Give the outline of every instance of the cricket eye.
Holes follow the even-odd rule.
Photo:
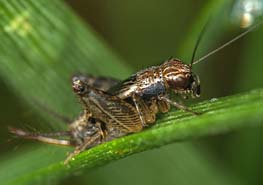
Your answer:
[[[79,90],[80,93],[84,93],[85,91],[85,87],[83,86],[79,86],[78,92]]]
[[[179,76],[180,77],[177,77],[173,79],[168,81],[168,85],[169,84],[171,88],[176,89],[182,89],[186,88],[188,84],[188,80],[184,78]]]
[[[77,77],[73,77],[72,80],[72,87],[75,93],[80,94],[84,94],[86,92],[86,88],[84,83]]]

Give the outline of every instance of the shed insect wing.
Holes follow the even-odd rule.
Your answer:
[[[138,114],[136,110],[133,106],[117,97],[108,95],[102,92],[98,93],[98,91],[92,91],[89,95],[88,100],[89,98],[89,103],[92,108],[92,115],[96,118],[98,118],[104,121],[110,129],[119,130],[122,132],[127,133],[137,132],[141,130],[142,130],[142,126],[141,121]]]
[[[116,96],[110,95],[93,87],[90,86],[78,77],[74,77],[72,80],[72,86],[75,93],[79,96],[80,100],[89,114],[94,118],[103,121],[106,125],[106,126],[110,133],[113,133],[112,129],[116,130],[120,130],[121,135],[126,135],[124,134],[140,131],[142,128],[141,121],[135,107],[123,100]]]

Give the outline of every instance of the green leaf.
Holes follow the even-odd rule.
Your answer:
[[[1,48],[0,53],[0,74],[4,84],[1,89],[8,91],[14,96],[11,106],[9,101],[5,101],[6,97],[1,97],[1,103],[2,107],[6,105],[14,107],[13,111],[7,116],[14,117],[19,114],[15,108],[18,104],[22,104],[24,117],[30,117],[27,122],[23,122],[18,127],[23,127],[27,124],[35,128],[39,128],[43,127],[47,130],[57,130],[65,129],[65,124],[60,124],[37,106],[35,104],[36,100],[53,110],[69,117],[77,116],[80,111],[80,107],[72,92],[70,80],[71,76],[75,73],[89,73],[99,75],[112,76],[120,78],[125,76],[131,72],[128,66],[122,63],[120,59],[112,53],[109,49],[88,25],[84,25],[80,20],[65,3],[61,1],[31,0],[20,1],[14,0],[4,0],[0,2],[0,44]],[[29,172],[31,170],[35,170],[48,165],[53,162],[63,159],[66,152],[60,148],[45,147],[41,148],[35,146],[30,149],[33,153],[29,152],[26,158],[21,158],[23,162],[19,163],[20,159],[14,160],[22,153],[27,153],[25,149],[21,151],[11,152],[15,155],[7,155],[0,161],[5,170],[1,172],[2,182],[3,184]],[[7,125],[2,124],[1,133],[7,133]],[[14,167],[9,160],[17,161]],[[53,152],[57,153],[51,157],[48,154]],[[31,117],[37,117],[34,121]]]
[[[21,1],[11,0],[0,1],[0,13],[1,17],[0,42],[1,47],[0,54],[0,74],[8,89],[17,96],[24,106],[24,111],[34,109],[34,113],[41,117],[35,128],[42,122],[43,126],[58,130],[57,121],[35,106],[33,99],[37,99],[48,107],[69,116],[77,116],[80,109],[72,93],[69,80],[71,75],[77,72],[100,74],[122,78],[131,72],[129,68],[121,63],[120,59],[111,53],[107,47],[89,27],[85,26],[62,1],[30,0]],[[79,169],[86,169],[105,164],[132,154],[161,146],[179,140],[192,140],[192,138],[220,133],[247,125],[258,123],[261,119],[262,109],[262,89],[252,92],[218,100],[214,100],[195,105],[195,109],[205,113],[198,118],[179,111],[163,115],[154,126],[140,133],[121,138],[89,150],[76,157],[67,167],[61,163],[69,149],[55,146],[38,147],[42,144],[27,147],[1,157],[0,174],[0,181],[4,184],[34,184],[39,183],[46,184],[55,183],[61,178],[70,175]],[[204,171],[212,169],[203,167]]]
[[[193,116],[188,113],[180,111],[173,111],[162,116],[152,128],[149,128],[142,132],[123,137],[98,146],[84,152],[72,159],[68,165],[64,165],[62,160],[60,163],[55,163],[23,175],[20,174],[17,178],[12,181],[13,184],[27,184],[30,182],[38,183],[43,181],[43,179],[55,179],[72,173],[77,170],[84,168],[90,168],[103,165],[113,161],[136,153],[155,148],[177,141],[191,140],[197,138],[222,133],[243,127],[261,125],[263,120],[262,116],[263,112],[263,89],[259,89],[250,92],[222,98],[209,100],[198,104],[192,107],[192,109],[203,114],[199,116]],[[24,155],[18,160],[5,162],[11,166],[17,164],[17,161],[21,162],[21,164],[26,164],[27,157]],[[6,169],[2,169],[0,174]],[[23,157],[24,160],[20,161]]]
[[[130,72],[129,68],[121,63],[119,59],[114,55],[110,51],[93,32],[89,27],[84,27],[83,23],[77,18],[65,4],[60,1],[51,1],[48,3],[42,0],[38,1],[31,0],[21,1],[10,0],[12,1],[0,1],[1,28],[0,33],[1,46],[0,57],[1,62],[0,69],[0,73],[5,82],[16,94],[24,99],[30,104],[34,106],[33,98],[45,103],[45,105],[54,109],[58,109],[66,115],[70,115],[77,110],[74,106],[75,100],[70,87],[70,77],[75,73],[83,73],[102,74],[106,76],[114,76],[118,78],[122,77]]]

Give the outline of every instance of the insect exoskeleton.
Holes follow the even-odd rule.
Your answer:
[[[134,96],[139,96],[147,100],[153,98],[164,95],[168,95],[172,90],[175,94],[184,95],[189,95],[194,98],[200,96],[200,84],[199,77],[192,73],[191,66],[184,63],[177,59],[170,59],[159,66],[155,66],[147,68],[141,71],[136,73],[126,80],[122,82],[118,89],[113,87],[110,91],[114,94],[123,99]]]
[[[184,64],[184,63],[177,59],[171,59],[158,66],[150,67],[138,72],[119,84],[119,86],[111,88],[109,91],[111,94],[117,96],[122,99],[127,100],[131,99],[132,103],[135,105],[136,109],[140,116],[141,121],[143,125],[147,125],[151,123],[155,122],[155,117],[158,112],[166,113],[170,108],[170,104],[180,109],[197,114],[186,107],[182,105],[177,102],[171,100],[169,96],[172,93],[179,96],[184,98],[189,97],[195,98],[200,96],[200,83],[198,75],[193,74],[191,65]]]
[[[75,93],[79,98],[84,108],[84,110],[76,120],[69,124],[69,131],[61,131],[49,133],[33,132],[29,132],[19,129],[9,127],[9,131],[17,136],[29,139],[36,140],[47,143],[69,146],[76,146],[75,150],[68,157],[65,161],[65,163],[74,156],[84,150],[92,147],[106,141],[131,133],[140,131],[149,124],[155,122],[155,117],[158,112],[165,112],[169,111],[171,105],[189,112],[196,114],[196,113],[184,106],[169,98],[172,93],[184,98],[189,97],[194,98],[200,96],[200,82],[198,76],[192,72],[192,66],[204,60],[262,25],[263,21],[261,21],[250,28],[219,47],[213,50],[197,60],[193,60],[201,37],[198,38],[190,64],[185,64],[177,59],[171,59],[158,66],[149,67],[133,75],[125,81],[120,82],[112,78],[85,76],[80,75],[72,78],[72,86]],[[48,111],[53,115],[64,120],[63,116]]]
[[[176,94],[187,96],[191,96],[192,98],[199,97],[200,95],[200,81],[198,75],[197,75],[192,72],[192,68],[191,65],[183,64],[180,60],[176,59],[172,59],[159,66],[162,70],[163,81],[165,86],[166,90],[167,91],[171,90]]]
[[[116,96],[110,95],[106,93],[88,85],[85,81],[80,78],[76,76],[72,78],[72,86],[74,91],[78,96],[80,100],[84,107],[85,113],[87,117],[91,117],[95,119],[100,120],[105,123],[105,126],[109,134],[113,137],[117,137],[142,130],[142,127],[139,116],[135,108],[135,107]]]

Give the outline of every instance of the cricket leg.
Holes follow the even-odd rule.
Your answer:
[[[100,143],[101,141],[101,135],[102,134],[98,133],[96,134],[91,137],[90,137],[84,141],[81,145],[77,146],[74,151],[69,154],[64,162],[64,164],[67,164],[73,157],[77,155],[81,152],[88,148],[90,146],[91,146],[97,142],[98,138]]]
[[[144,116],[143,115],[142,111],[139,105],[139,98],[134,94],[133,93],[132,97],[135,107],[137,111],[142,124],[142,128],[143,127],[147,126],[145,120]]]
[[[194,115],[200,115],[200,113],[192,111],[192,110],[185,106],[169,99],[169,98],[163,96],[159,96],[158,98],[159,100],[163,100],[179,109],[183,110],[190,113]]]
[[[137,100],[138,106],[140,109],[142,113],[142,115],[146,123],[146,125],[150,124],[155,122],[156,118],[156,114],[158,111],[157,107],[156,106],[156,101],[151,100],[151,101],[146,103],[145,101],[138,97]]]
[[[161,113],[165,113],[169,111],[170,109],[170,104],[166,101],[162,100],[158,100],[157,103],[158,109]]]
[[[156,119],[156,115],[157,111],[156,106],[156,102],[152,101],[149,106],[139,97],[135,95],[133,96],[133,100],[136,107],[137,105],[136,109],[139,115],[141,120],[143,119],[145,125],[141,124],[144,126],[146,126],[151,123],[154,123]]]
[[[20,129],[9,127],[9,132],[10,132],[15,135],[19,137],[21,137],[27,139],[35,140],[40,141],[46,143],[59,145],[68,146],[74,146],[74,144],[69,140],[65,140],[52,138],[54,137],[71,136],[69,132],[63,132],[45,133],[40,133],[28,132]]]

